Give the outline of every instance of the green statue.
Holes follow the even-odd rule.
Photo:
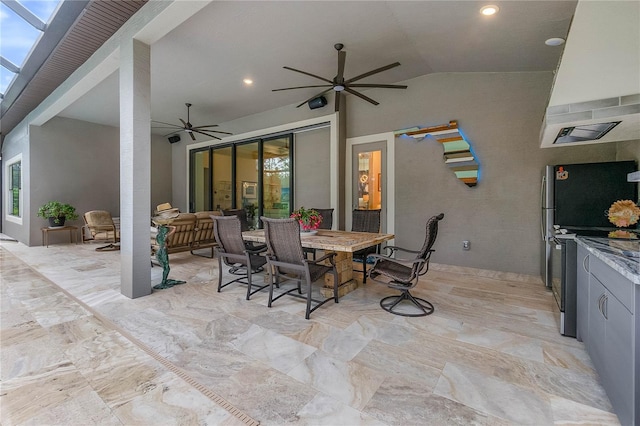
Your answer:
[[[175,232],[176,228],[172,226],[162,225],[158,225],[158,232],[156,237],[156,241],[159,247],[158,251],[156,253],[156,258],[163,268],[163,275],[161,283],[153,287],[153,289],[164,289],[172,287],[175,285],[186,283],[184,281],[169,279],[168,276],[170,271],[169,260],[166,244],[167,239]]]

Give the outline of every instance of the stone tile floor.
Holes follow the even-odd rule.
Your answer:
[[[261,424],[331,425],[584,424],[619,424],[581,342],[559,335],[553,298],[536,277],[434,264],[413,293],[434,303],[436,312],[428,317],[410,318],[392,315],[379,308],[379,300],[395,291],[371,282],[342,298],[338,304],[328,303],[313,313],[310,320],[304,320],[304,301],[285,296],[268,309],[266,290],[245,301],[246,287],[234,284],[217,294],[218,262],[184,253],[171,255],[171,277],[188,282],[132,301],[119,293],[119,252],[96,252],[93,245],[56,245],[45,248],[4,241],[0,243],[1,350],[0,419],[1,425],[182,424],[214,425]],[[161,268],[151,268],[153,285],[161,280]]]

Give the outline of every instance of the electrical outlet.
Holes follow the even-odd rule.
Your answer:
[[[465,240],[462,242],[463,246],[463,250],[470,250],[470,241],[466,240]]]

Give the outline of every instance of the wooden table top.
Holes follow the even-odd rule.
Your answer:
[[[360,232],[356,232],[333,230],[318,230],[318,234],[307,236],[301,236],[301,242],[303,247],[340,252],[354,252],[372,246],[376,245],[394,238],[394,234],[381,234]],[[243,239],[247,241],[261,242],[265,243],[264,229],[249,231],[243,232]]]

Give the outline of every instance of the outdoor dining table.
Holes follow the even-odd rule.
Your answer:
[[[334,230],[318,230],[316,234],[306,236],[301,233],[301,241],[302,247],[322,250],[326,252],[335,252],[336,256],[334,257],[338,273],[339,285],[339,297],[343,296],[356,288],[361,280],[354,279],[353,270],[353,253],[362,249],[380,244],[394,238],[393,234],[357,232]],[[264,243],[266,242],[263,229],[243,232],[243,240]],[[327,274],[322,292],[326,297],[330,297],[333,287],[333,274]]]

